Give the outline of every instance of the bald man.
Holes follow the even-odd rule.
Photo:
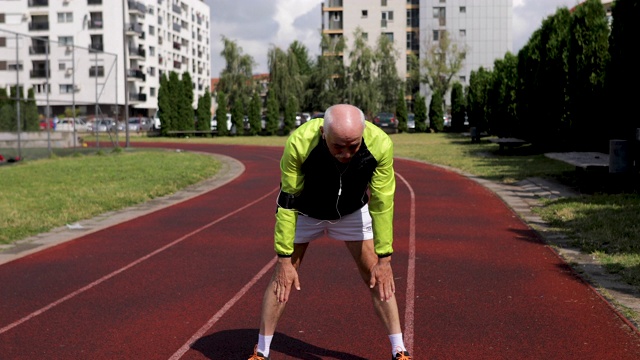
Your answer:
[[[411,359],[404,345],[395,295],[395,285],[391,266],[395,180],[393,165],[393,145],[389,136],[376,126],[366,121],[362,111],[353,105],[339,104],[327,109],[323,119],[310,120],[294,131],[287,141],[281,161],[281,186],[277,202],[274,246],[278,259],[271,281],[264,294],[258,343],[250,360],[269,360],[270,345],[277,323],[283,312],[292,288],[301,289],[298,271],[309,243],[325,234],[344,243],[354,259],[365,283],[369,286],[375,312],[385,326],[391,345],[392,360]]]

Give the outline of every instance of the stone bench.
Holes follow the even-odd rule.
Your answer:
[[[504,137],[506,138],[490,138],[489,141],[493,143],[495,143],[499,145],[499,151],[504,151],[506,147],[507,148],[509,149],[517,147],[522,146],[529,143],[529,142],[521,139],[515,138],[508,138]]]
[[[596,152],[556,152],[554,153],[545,153],[544,155],[549,158],[567,163],[574,166],[578,169],[586,171],[600,171],[604,172],[608,171],[609,165],[609,155],[604,153]]]

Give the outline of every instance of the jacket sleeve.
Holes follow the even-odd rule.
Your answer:
[[[393,254],[393,226],[395,185],[396,187],[395,175],[393,164],[393,144],[389,136],[385,134],[381,130],[382,134],[373,135],[374,141],[371,142],[370,150],[378,162],[377,166],[372,177],[370,185],[371,196],[369,208],[372,219],[375,252],[379,256],[387,256]]]
[[[306,123],[291,134],[286,143],[284,151],[280,163],[281,176],[280,185],[280,191],[286,196],[290,196],[294,198],[293,205],[283,206],[279,202],[276,213],[276,221],[274,235],[274,249],[279,256],[292,256],[298,213],[295,204],[295,199],[301,192],[304,186],[304,175],[302,172],[302,165],[308,156],[312,148],[317,145],[319,137],[318,132],[319,127],[322,123],[322,119],[316,119]]]

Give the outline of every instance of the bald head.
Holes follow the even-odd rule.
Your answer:
[[[362,141],[362,137],[365,127],[365,120],[363,112],[355,106],[344,104],[340,104],[329,107],[325,112],[323,126],[321,130],[330,152],[337,160],[343,163],[349,162],[353,156],[359,149]]]
[[[323,128],[325,135],[329,133],[334,136],[347,136],[348,138],[361,137],[365,127],[365,120],[363,112],[358,108],[352,105],[346,104],[339,104],[330,107],[325,111]]]

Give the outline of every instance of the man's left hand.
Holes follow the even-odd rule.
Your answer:
[[[395,287],[391,264],[391,256],[383,258],[380,258],[376,264],[371,269],[371,278],[369,284],[371,289],[377,285],[381,301],[389,301],[393,296],[395,292]]]

